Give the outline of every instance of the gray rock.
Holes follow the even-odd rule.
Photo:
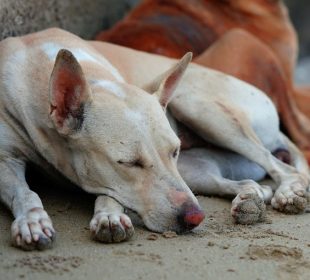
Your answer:
[[[0,40],[10,36],[17,36],[41,30],[50,27],[60,27],[87,39],[93,38],[97,32],[112,25],[119,19],[123,17],[126,12],[136,4],[139,0],[76,0],[74,1],[64,0],[0,0]]]

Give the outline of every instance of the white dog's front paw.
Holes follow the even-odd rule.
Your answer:
[[[279,211],[290,214],[296,214],[300,213],[304,211],[307,205],[306,191],[305,188],[298,182],[294,184],[290,184],[290,186],[286,187],[281,187],[275,192],[274,196],[271,201],[272,206]]]
[[[236,223],[243,224],[253,224],[264,220],[266,215],[266,207],[264,201],[259,196],[255,190],[245,190],[240,192],[232,202],[231,214],[234,219]]]
[[[34,208],[29,210],[26,214],[16,218],[11,227],[11,232],[13,245],[20,248],[24,250],[43,250],[51,248],[55,239],[55,231],[53,227],[52,223],[47,213],[41,208]]]
[[[99,211],[94,216],[90,223],[90,228],[93,238],[101,242],[110,243],[115,242],[115,243],[128,240],[133,236],[134,232],[134,228],[130,219],[128,216],[122,213],[120,214],[110,213]]]

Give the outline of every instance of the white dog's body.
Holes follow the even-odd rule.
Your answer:
[[[53,240],[54,230],[38,196],[30,190],[25,181],[24,174],[26,162],[31,161],[45,168],[51,165],[72,181],[87,191],[98,194],[91,230],[97,239],[107,242],[125,240],[133,234],[133,228],[130,220],[123,212],[123,206],[138,212],[149,229],[156,231],[172,230],[183,231],[197,226],[204,217],[195,198],[179,174],[175,164],[180,142],[169,125],[163,111],[169,103],[171,125],[180,135],[188,149],[181,152],[178,165],[181,175],[192,190],[203,194],[236,195],[233,204],[232,213],[237,222],[250,223],[262,219],[264,211],[264,201],[271,200],[273,207],[286,212],[300,212],[305,208],[306,200],[304,196],[309,183],[307,165],[295,147],[280,133],[277,114],[270,100],[257,89],[232,77],[194,65],[190,66],[177,88],[173,100],[172,94],[189,61],[188,55],[176,66],[174,60],[135,51],[105,43],[84,41],[69,33],[55,29],[51,29],[19,38],[3,40],[0,45],[0,197],[11,210],[16,218],[12,226],[12,235],[14,244],[25,249],[43,249],[50,246]],[[247,179],[259,180],[265,175],[265,171],[274,179],[278,187],[272,199],[272,189]],[[285,164],[274,157],[271,152],[289,149],[294,167]],[[211,149],[200,142],[209,142],[222,148]],[[155,93],[148,95],[143,89]]]

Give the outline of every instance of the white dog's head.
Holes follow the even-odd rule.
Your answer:
[[[61,50],[58,54],[50,81],[50,100],[51,108],[50,115],[54,125],[59,134],[66,139],[68,147],[72,150],[72,158],[67,159],[76,171],[80,186],[89,192],[111,196],[125,206],[137,212],[142,218],[145,224],[149,229],[160,232],[170,230],[181,232],[197,226],[203,219],[204,215],[196,199],[179,174],[177,168],[177,159],[180,147],[180,142],[170,126],[164,111],[178,82],[191,59],[191,55],[187,54],[179,63],[159,78],[149,88],[154,94],[148,94],[143,90],[132,85],[104,80],[98,81],[87,81],[80,65],[72,54],[66,50]]]

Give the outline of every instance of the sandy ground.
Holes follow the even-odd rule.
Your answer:
[[[0,279],[6,280],[15,279],[119,279],[222,279],[237,280],[248,279],[310,279],[310,214],[305,214],[294,216],[284,215],[268,208],[268,221],[254,226],[243,226],[233,224],[230,214],[230,201],[218,198],[198,197],[202,207],[206,210],[207,218],[201,226],[190,233],[176,237],[168,238],[161,235],[152,234],[137,224],[135,237],[130,242],[113,245],[101,244],[91,240],[88,225],[92,215],[94,197],[81,192],[64,191],[52,188],[46,188],[39,192],[44,204],[52,219],[58,234],[54,249],[43,252],[26,252],[18,250],[10,245],[10,225],[13,218],[3,205],[0,205]]]

